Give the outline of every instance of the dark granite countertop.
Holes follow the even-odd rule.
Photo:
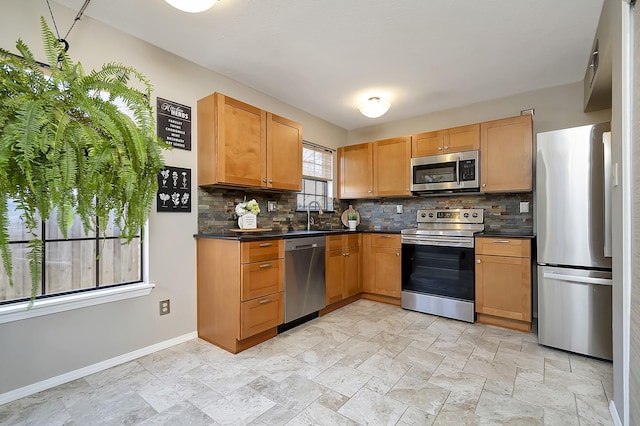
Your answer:
[[[336,234],[355,233],[381,233],[400,234],[400,229],[360,229],[353,231],[344,228],[342,229],[314,230],[309,231],[305,230],[290,231],[284,230],[276,230],[265,232],[235,232],[228,230],[223,230],[215,232],[194,234],[194,238],[232,239],[231,240],[249,241],[266,239],[281,238],[285,239],[318,236],[323,236]]]
[[[486,231],[475,234],[476,236],[487,237],[512,238],[523,238],[534,239],[535,237],[532,231],[510,230],[484,230]]]

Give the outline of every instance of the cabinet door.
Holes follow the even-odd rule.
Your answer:
[[[521,321],[531,321],[531,285],[530,258],[476,255],[476,312]]]
[[[352,247],[345,249],[344,264],[344,273],[343,277],[344,283],[344,298],[349,297],[359,293],[362,291],[361,280],[361,256],[359,247]]]
[[[471,124],[473,125],[462,126],[444,130],[443,152],[444,151],[448,153],[453,152],[458,152],[474,150],[478,150],[480,146],[480,124]]]
[[[267,169],[266,178],[266,186],[270,188],[281,189],[295,191],[300,191],[302,183],[302,126],[297,123],[279,116],[267,112],[267,158],[266,165]]]
[[[371,263],[369,266],[372,270],[371,278],[372,282],[372,292],[378,294],[394,297],[401,297],[401,264],[400,249],[387,247],[371,247]]]
[[[443,136],[444,134],[442,130],[428,132],[412,135],[411,140],[411,156],[414,157],[437,155],[442,153],[443,147]]]
[[[411,195],[410,186],[410,178],[411,138],[409,136],[377,141],[373,143],[373,150],[374,196],[398,196]]]
[[[343,299],[343,268],[344,258],[342,249],[338,249],[336,250],[329,250],[325,252],[325,264],[326,286],[326,304],[329,305]]]
[[[504,119],[481,123],[481,192],[507,192],[514,191],[527,192],[532,190],[532,123],[530,114]]]
[[[339,168],[338,172],[339,188],[339,198],[350,199],[371,197],[373,194],[372,179],[372,144],[366,143],[338,148],[338,158]]]
[[[266,178],[266,112],[260,109],[220,94],[215,94],[217,114],[216,121],[217,125],[215,142],[217,147],[217,177],[218,183],[259,187],[264,186]]]

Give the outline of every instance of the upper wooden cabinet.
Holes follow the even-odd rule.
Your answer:
[[[411,137],[406,136],[368,143],[348,146],[338,148],[338,157],[339,169],[338,173],[339,189],[339,198],[350,199],[359,198],[393,196],[404,196],[411,195],[410,186]]]
[[[377,141],[373,143],[373,180],[374,196],[404,196],[411,195],[410,187],[411,147],[411,138],[407,136]]]
[[[527,192],[532,191],[532,119],[530,114],[481,123],[480,131],[481,139],[480,151],[481,163],[481,192]]]
[[[339,168],[338,172],[339,190],[338,194],[339,198],[355,199],[356,198],[364,198],[373,196],[372,167],[372,143],[363,143],[365,144],[352,145],[338,148],[338,160]]]
[[[470,125],[412,135],[411,150],[411,156],[415,157],[435,155],[447,153],[475,150],[479,149],[480,143],[480,124],[472,124]]]
[[[301,190],[302,176],[302,129],[301,125],[285,118],[275,115],[217,92],[198,101],[198,185],[216,185],[297,191]]]

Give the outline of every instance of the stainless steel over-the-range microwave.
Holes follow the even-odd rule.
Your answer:
[[[479,150],[411,158],[411,191],[424,193],[469,192],[478,192],[480,187],[479,170]]]

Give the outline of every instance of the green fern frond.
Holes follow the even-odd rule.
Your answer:
[[[43,245],[42,240],[35,238],[30,240],[28,244],[29,250],[26,255],[26,257],[29,263],[29,267],[32,285],[31,292],[31,302],[35,301],[35,296],[37,295],[41,280],[43,253]]]

